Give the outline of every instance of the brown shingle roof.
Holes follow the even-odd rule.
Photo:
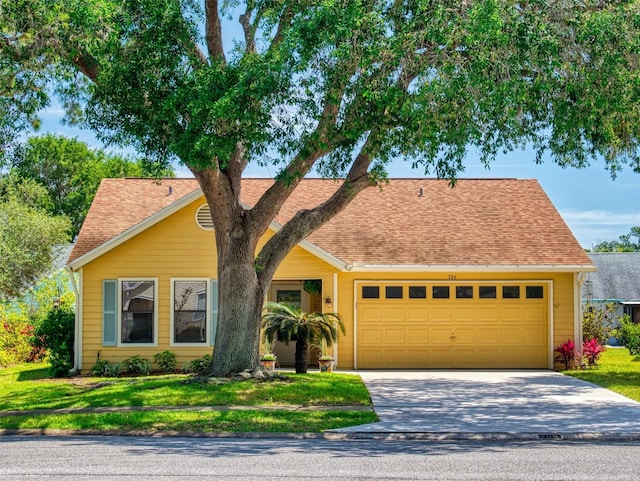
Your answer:
[[[544,266],[588,266],[592,263],[536,180],[496,179],[460,179],[455,188],[450,188],[447,181],[432,179],[393,179],[383,189],[371,188],[359,194],[346,209],[308,238],[310,242],[348,264],[385,265],[458,265],[481,266],[501,265]],[[74,260],[116,236],[199,187],[194,179],[166,179],[159,185],[148,180],[132,179],[107,179],[100,187],[70,258]],[[300,209],[309,208],[330,196],[339,184],[331,180],[305,179],[283,207],[275,220],[282,224]],[[251,206],[271,183],[271,179],[245,179],[243,183],[243,201]],[[173,196],[167,196],[169,186],[173,186]]]

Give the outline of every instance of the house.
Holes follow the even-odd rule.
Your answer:
[[[460,179],[452,189],[444,179],[393,179],[381,189],[370,188],[359,194],[345,210],[294,248],[278,268],[267,297],[271,300],[294,302],[307,309],[342,313],[348,331],[333,349],[339,368],[553,368],[553,348],[569,338],[581,340],[581,311],[580,286],[585,274],[596,269],[536,180],[498,179]],[[89,370],[98,358],[117,362],[135,354],[151,359],[154,353],[170,349],[182,363],[211,352],[215,336],[217,306],[216,253],[210,215],[198,185],[194,179],[165,179],[160,182],[141,179],[103,179],[68,262],[68,268],[77,273],[78,367]],[[305,179],[281,210],[264,239],[301,208],[308,208],[332,194],[339,185],[333,180]],[[269,178],[243,180],[243,202],[251,206],[272,182]],[[294,347],[278,346],[279,360],[285,364]],[[304,286],[310,284],[322,287],[308,293]]]
[[[613,303],[616,308],[616,317],[628,314],[634,323],[640,323],[640,252],[611,252],[603,253],[588,253],[588,255],[598,271],[588,273],[582,290],[582,302],[594,305],[605,303]]]

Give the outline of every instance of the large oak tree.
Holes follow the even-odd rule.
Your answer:
[[[213,373],[224,375],[257,365],[260,317],[265,291],[284,256],[300,241],[345,207],[360,191],[385,181],[387,161],[401,156],[427,174],[453,178],[462,170],[465,153],[473,146],[488,163],[496,153],[532,144],[540,157],[547,151],[562,166],[584,166],[593,158],[603,157],[613,174],[626,163],[640,171],[638,151],[639,107],[638,46],[638,1],[556,0],[296,0],[225,0],[16,0],[2,4],[0,74],[3,80],[0,102],[6,107],[5,122],[30,123],[52,93],[59,94],[73,119],[95,130],[106,141],[132,145],[163,163],[177,158],[195,174],[210,207],[216,236],[220,305]],[[257,252],[258,239],[303,177],[312,172],[342,180],[333,197],[309,210],[301,210]],[[250,209],[240,203],[242,174],[250,163],[277,166],[275,182]],[[232,43],[228,36],[240,32]]]

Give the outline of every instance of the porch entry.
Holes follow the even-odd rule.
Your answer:
[[[322,311],[322,298],[320,294],[311,294],[304,290],[304,284],[305,280],[290,280],[288,281],[273,281],[268,292],[268,300],[271,301],[288,303],[300,308],[307,312]],[[276,354],[278,363],[281,367],[289,367],[294,366],[295,348],[295,338],[287,345],[279,341],[275,342],[274,353]],[[308,365],[317,364],[317,360],[318,354],[315,349],[309,348]]]

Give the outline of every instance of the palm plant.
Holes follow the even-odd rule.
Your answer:
[[[307,373],[307,355],[310,342],[324,341],[328,347],[338,339],[338,328],[343,334],[347,333],[341,316],[337,313],[307,313],[300,308],[288,303],[268,302],[265,305],[265,313],[262,318],[262,330],[263,342],[278,340],[287,344],[295,337],[296,341],[295,356],[295,367],[296,373]]]

